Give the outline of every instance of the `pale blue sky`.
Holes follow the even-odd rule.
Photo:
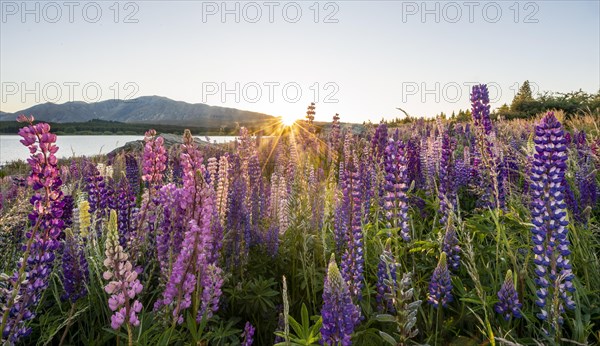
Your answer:
[[[57,9],[42,2],[30,2],[23,9],[20,1],[2,1],[0,24],[0,49],[1,111],[12,112],[46,101],[66,102],[71,84],[72,99],[87,101],[133,96],[158,95],[193,103],[201,102],[287,116],[304,116],[307,104],[317,97],[317,120],[330,120],[334,113],[339,112],[343,121],[359,122],[401,116],[394,108],[400,106],[413,115],[430,115],[469,107],[468,83],[490,83],[494,107],[511,101],[517,84],[527,79],[541,90],[568,91],[580,89],[595,93],[600,87],[600,1],[516,1],[478,2],[467,6],[465,2],[355,1],[322,2],[308,1],[284,2],[227,2],[230,11],[238,7],[239,23],[235,22],[235,14],[228,14],[222,21],[222,2],[176,1],[101,2],[77,2],[70,19],[69,8],[59,1]],[[238,82],[239,89],[226,94],[223,89],[234,89]],[[257,7],[263,15],[255,21]],[[125,23],[128,14],[136,23]],[[97,8],[103,11],[96,21],[96,13]],[[97,96],[94,88],[99,86],[102,92]],[[297,89],[303,94],[296,102]],[[55,97],[58,89],[63,97]],[[298,7],[303,13],[296,17]],[[263,94],[258,100],[256,90]]]

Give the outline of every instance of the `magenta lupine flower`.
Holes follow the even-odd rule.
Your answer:
[[[19,130],[19,134],[22,138],[21,143],[28,147],[31,157],[27,160],[31,168],[31,172],[27,179],[28,185],[32,187],[35,192],[30,201],[33,206],[33,211],[28,215],[32,226],[26,233],[27,243],[24,247],[24,255],[19,261],[18,268],[10,280],[12,287],[4,292],[8,294],[1,300],[7,304],[2,309],[2,321],[1,326],[2,340],[11,343],[15,343],[22,337],[29,335],[31,329],[24,324],[34,318],[34,308],[43,292],[48,286],[48,279],[51,272],[56,252],[60,244],[58,240],[61,236],[64,225],[62,218],[64,205],[61,184],[60,173],[57,167],[57,159],[55,155],[58,149],[56,145],[56,135],[50,133],[50,126],[45,123],[33,124],[34,118],[22,115],[16,120],[30,124]]]
[[[550,319],[553,326],[555,322],[562,323],[562,314],[565,306],[569,309],[575,309],[575,303],[570,296],[575,289],[572,283],[574,276],[567,256],[570,255],[568,233],[568,224],[564,194],[565,190],[564,181],[567,156],[564,135],[561,124],[550,111],[535,128],[535,153],[531,168],[532,220],[533,226],[532,233],[533,246],[536,280],[538,287],[536,304],[542,309],[538,316],[542,320]],[[548,296],[551,304],[550,310],[546,307]],[[558,300],[558,304],[553,303]]]
[[[351,336],[354,330],[355,325],[360,321],[360,310],[353,302],[348,287],[339,270],[333,255],[332,254],[328,267],[327,275],[324,282],[323,301],[323,305],[321,313],[323,323],[321,330],[321,341],[323,345],[337,346],[341,344],[343,346],[351,345]]]
[[[253,343],[253,338],[255,331],[255,329],[250,322],[246,322],[245,326],[244,331],[242,335],[243,340],[241,345],[244,346],[251,346]]]
[[[179,324],[183,323],[183,318],[182,311],[190,307],[192,302],[192,295],[195,289],[196,283],[196,273],[193,267],[193,263],[197,262],[198,251],[198,246],[204,246],[209,244],[207,240],[208,236],[206,232],[202,233],[202,229],[196,225],[195,221],[191,220],[189,229],[185,235],[181,250],[173,267],[170,279],[166,286],[160,305],[165,306],[173,305],[173,316]],[[162,306],[155,306],[157,308]]]
[[[164,138],[156,136],[156,131],[152,129],[146,132],[144,140],[145,142],[143,157],[143,171],[142,180],[149,183],[151,187],[162,182],[163,173],[166,168],[167,157],[165,148],[164,147]]]
[[[497,313],[503,316],[507,322],[513,315],[516,319],[521,317],[520,309],[522,305],[519,301],[518,295],[515,288],[512,274],[512,270],[508,270],[506,275],[505,280],[501,288],[497,294],[499,302],[495,304],[494,308]]]
[[[189,227],[185,234],[180,251],[172,270],[171,275],[164,292],[160,304],[155,305],[155,309],[166,305],[171,309],[174,319],[179,323],[183,322],[183,311],[191,306],[192,300],[192,295],[196,289],[197,278],[202,276],[207,267],[207,262],[212,253],[211,221],[213,217],[213,201],[211,196],[208,192],[209,189],[207,185],[202,191],[200,222],[199,224],[193,219],[189,221]]]
[[[127,253],[125,253],[119,241],[116,212],[111,210],[108,226],[108,231],[105,249],[106,258],[103,263],[107,269],[103,274],[103,278],[109,282],[104,288],[109,295],[108,303],[110,310],[114,312],[111,318],[111,327],[116,330],[120,328],[124,323],[130,326],[138,326],[140,322],[137,315],[142,310],[142,304],[134,298],[141,293],[143,287],[138,278],[138,273],[133,269]]]
[[[201,191],[205,186],[204,176],[206,171],[203,161],[203,157],[194,141],[190,131],[186,129],[183,136],[182,151],[180,157],[180,161],[183,173],[183,189],[187,198],[184,202],[187,206],[189,218],[200,222],[198,218],[202,211],[202,200],[203,195]]]
[[[452,290],[452,284],[449,271],[447,265],[446,253],[442,252],[437,266],[433,273],[429,286],[429,292],[427,301],[436,308],[442,307],[446,307],[448,303],[453,301]]]

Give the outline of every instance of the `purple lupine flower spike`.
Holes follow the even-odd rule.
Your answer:
[[[323,306],[321,312],[323,322],[321,330],[321,342],[325,345],[340,345],[344,346],[351,345],[351,336],[354,330],[355,325],[360,321],[360,310],[353,302],[347,285],[342,277],[337,265],[334,255],[332,254],[329,264],[326,278],[325,279],[323,295]]]
[[[453,225],[449,224],[446,228],[446,232],[443,239],[442,246],[442,251],[446,254],[447,258],[447,263],[450,270],[455,272],[459,269],[460,265],[460,255],[461,249],[458,243],[458,239],[456,231]]]
[[[572,282],[574,275],[567,257],[570,253],[568,234],[568,223],[566,210],[564,178],[566,167],[567,156],[564,135],[561,124],[554,116],[553,112],[549,112],[535,128],[535,153],[531,170],[532,216],[532,234],[534,258],[537,288],[537,297],[536,304],[541,308],[541,312],[536,316],[543,320],[549,320],[553,326],[562,323],[562,315],[565,306],[569,309],[575,309],[575,304],[571,297],[571,293],[575,290]],[[550,299],[550,308],[546,305]]]
[[[347,234],[347,246],[346,250],[342,256],[342,274],[348,285],[348,287],[353,298],[360,300],[362,293],[364,274],[364,258],[363,253],[364,243],[362,229],[361,181],[359,174],[353,160],[349,160],[346,167],[347,171],[345,175],[347,181],[344,194],[348,196],[351,202],[351,213],[349,213],[349,228]]]
[[[410,231],[408,215],[408,206],[406,192],[408,188],[407,179],[407,167],[403,147],[396,141],[391,138],[383,153],[385,172],[385,180],[384,187],[385,193],[383,199],[384,203],[383,207],[385,211],[388,228],[398,228],[401,236],[405,241],[410,241]]]
[[[135,196],[139,191],[140,185],[139,166],[136,158],[132,155],[127,154],[125,157],[126,173],[126,177],[129,183],[129,185]]]
[[[508,270],[506,275],[505,280],[501,288],[497,294],[499,302],[495,304],[494,308],[496,312],[504,317],[504,319],[508,321],[513,315],[516,319],[521,317],[520,309],[522,305],[519,301],[518,295],[516,291],[513,279],[512,271]]]
[[[371,145],[373,152],[373,156],[375,157],[375,161],[378,162],[381,160],[388,144],[388,129],[386,123],[382,123],[378,125],[378,126],[372,139],[372,145]]]
[[[84,254],[83,249],[75,235],[68,230],[64,244],[64,249],[62,259],[62,276],[65,293],[62,299],[68,299],[73,303],[87,294],[87,283],[89,275],[87,260]]]
[[[251,346],[253,343],[253,338],[255,331],[255,329],[250,322],[246,322],[245,326],[244,331],[242,334],[243,341],[241,345],[244,346]]]
[[[392,286],[397,285],[397,270],[399,266],[395,261],[391,249],[391,242],[388,240],[380,258],[378,265],[376,291],[376,298],[378,310],[383,311],[394,312],[394,305],[392,299],[389,297],[392,293]]]
[[[456,198],[456,192],[454,186],[455,173],[453,170],[454,166],[452,162],[453,160],[453,156],[454,144],[447,132],[444,132],[441,139],[441,152],[439,166],[439,181],[438,194],[440,202],[440,224],[445,227],[450,215],[453,211]]]
[[[448,303],[453,301],[452,290],[452,284],[447,264],[446,252],[442,252],[437,266],[433,273],[429,287],[429,293],[427,301],[436,308],[442,307],[446,307]]]

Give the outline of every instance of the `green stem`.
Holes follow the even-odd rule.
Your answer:
[[[127,324],[128,340],[128,344],[129,346],[133,346],[133,337],[130,324],[128,322]]]
[[[60,340],[59,345],[60,346],[62,346],[65,340],[68,333],[68,331],[71,325],[71,319],[75,311],[75,304],[72,304],[67,320],[67,324]]]

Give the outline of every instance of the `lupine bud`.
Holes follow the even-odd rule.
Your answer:
[[[450,277],[450,273],[447,266],[446,252],[442,252],[437,266],[433,273],[429,286],[429,293],[427,301],[436,308],[442,307],[446,307],[448,303],[453,301],[452,290],[452,283]]]
[[[508,270],[506,275],[505,280],[501,288],[497,294],[499,302],[495,304],[494,308],[496,312],[504,317],[504,319],[508,321],[513,315],[516,319],[521,317],[520,309],[522,305],[520,304],[517,292],[516,291],[511,270]]]

